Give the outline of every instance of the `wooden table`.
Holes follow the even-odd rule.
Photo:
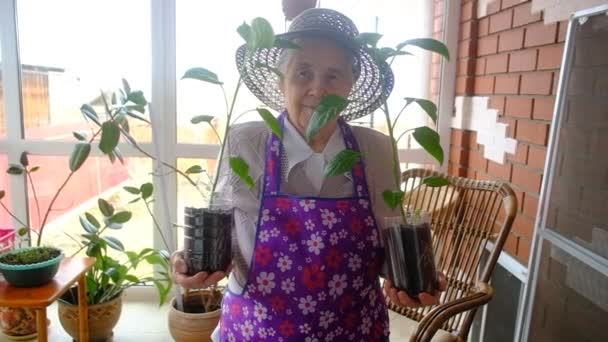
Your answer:
[[[30,308],[36,310],[36,315],[38,335],[38,341],[46,342],[48,338],[47,327],[46,308],[56,301],[59,297],[69,290],[78,281],[79,324],[80,336],[80,341],[88,342],[88,321],[86,291],[86,272],[94,266],[96,259],[91,257],[69,257],[62,260],[58,271],[53,280],[48,284],[40,287],[30,288],[19,288],[11,286],[4,280],[0,280],[0,306],[16,308]]]

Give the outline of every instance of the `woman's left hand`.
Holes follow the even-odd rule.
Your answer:
[[[432,294],[424,292],[419,294],[417,298],[412,298],[404,291],[400,291],[395,288],[390,280],[385,279],[384,284],[384,290],[393,303],[406,307],[419,307],[433,305],[438,303],[441,293],[447,289],[447,282],[443,273],[438,273],[439,290]]]

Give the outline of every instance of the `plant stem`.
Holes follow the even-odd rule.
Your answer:
[[[237,84],[232,100],[229,111],[227,115],[225,130],[224,136],[225,138],[222,144],[217,166],[212,188],[210,196],[212,203],[214,196],[215,191],[219,178],[219,172],[220,172],[223,160],[223,156],[225,152],[225,146],[228,140],[229,135],[230,125],[232,114],[234,110],[236,100],[240,87],[242,83],[242,76],[240,76],[238,80]]]
[[[43,220],[40,226],[40,231],[38,235],[37,242],[37,246],[40,246],[42,235],[47,221],[50,213],[54,204],[62,190],[63,190],[71,178],[77,170],[70,172],[67,177],[62,184],[55,194],[50,203],[46,212]],[[91,144],[99,133],[101,133],[101,128],[89,139],[88,143]]]
[[[10,211],[8,209],[4,204],[4,203],[0,201],[0,206],[16,221],[24,227],[29,227],[18,218]]]
[[[40,223],[41,216],[40,211],[40,207],[39,202],[35,188],[31,175],[31,173],[27,170],[26,169],[26,174],[30,183],[34,197],[37,210],[37,214],[38,220]]]
[[[119,128],[122,134],[124,135],[134,148],[149,158],[160,163],[164,166],[172,170],[180,175],[186,179],[193,186],[200,192],[197,185],[187,174],[168,163],[165,162],[155,157],[147,152],[141,148],[133,137],[127,132],[113,119],[112,120]]]
[[[401,175],[400,166],[396,141],[394,137],[394,128],[391,124],[390,116],[388,106],[385,101],[383,105],[383,110],[385,114],[387,126],[389,131],[389,135],[391,140],[392,151],[393,161],[393,173],[395,184],[396,190],[401,190]],[[403,222],[405,222],[405,213],[402,205],[399,203],[400,212],[402,216]]]
[[[162,231],[158,223],[149,206],[149,205],[148,201],[144,200],[145,205],[147,210],[153,221],[154,225],[156,229],[159,233],[162,239],[164,244],[168,251],[172,250],[171,249],[168,244]]]

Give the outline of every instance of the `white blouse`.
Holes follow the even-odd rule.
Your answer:
[[[225,153],[217,189],[221,199],[231,201],[234,208],[235,224],[232,237],[233,261],[233,269],[229,276],[228,287],[233,293],[241,293],[246,282],[248,272],[252,259],[255,242],[259,208],[263,187],[262,181],[265,162],[265,149],[270,132],[263,122],[249,122],[232,126],[229,135],[229,153]],[[283,137],[283,152],[281,193],[300,196],[333,197],[348,197],[353,195],[353,186],[350,173],[327,178],[323,177],[325,165],[335,157],[345,147],[342,135],[339,128],[334,132],[322,153],[315,153],[289,121],[285,119],[285,127]],[[362,153],[372,206],[377,222],[382,225],[383,217],[398,216],[398,212],[387,207],[382,198],[382,191],[394,188],[390,138],[383,134],[370,128],[351,126],[353,132]],[[234,174],[228,166],[228,157],[238,155],[249,164],[249,173],[256,183],[252,190]]]

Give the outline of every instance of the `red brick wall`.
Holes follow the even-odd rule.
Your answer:
[[[488,5],[487,14],[481,18],[477,14],[477,0],[462,0],[460,34],[457,61],[458,65],[456,87],[456,96],[490,96],[490,107],[499,111],[499,121],[508,124],[508,136],[518,141],[517,151],[515,155],[508,154],[504,165],[483,158],[483,146],[476,144],[476,133],[472,131],[453,129],[451,139],[449,173],[480,179],[499,179],[509,182],[517,193],[519,212],[504,249],[527,266],[529,256],[550,128],[567,23],[563,22],[544,25],[541,13],[531,14],[531,1],[495,0]]]

